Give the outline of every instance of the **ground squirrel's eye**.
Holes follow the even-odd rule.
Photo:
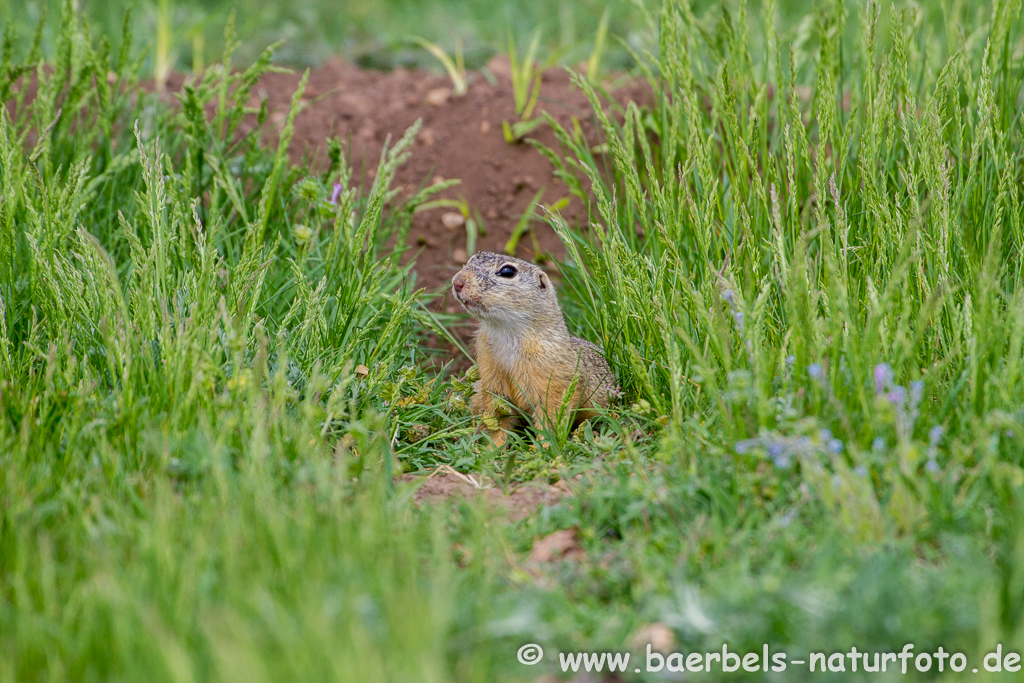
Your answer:
[[[510,265],[504,265],[497,273],[497,275],[506,278],[512,278],[516,276],[518,271],[514,266]]]

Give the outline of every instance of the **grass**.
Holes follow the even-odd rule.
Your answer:
[[[945,23],[911,4],[853,10],[826,1],[791,25],[773,3],[695,9],[673,0],[633,17],[652,28],[634,52],[655,93],[652,106],[618,108],[581,75],[604,135],[600,147],[552,121],[563,149],[545,150],[589,208],[592,230],[584,234],[547,214],[568,248],[560,293],[575,332],[602,344],[624,389],[622,404],[574,433],[526,434],[501,455],[490,449],[468,419],[466,379],[427,369],[425,334],[444,332],[388,243],[402,245],[411,215],[438,187],[399,204],[389,184],[416,130],[390,146],[369,189],[353,186],[341,144],[330,146],[330,171],[317,176],[287,161],[290,119],[275,129],[247,105],[252,87],[274,58],[268,50],[247,71],[229,71],[237,41],[229,26],[223,56],[182,92],[178,106],[139,90],[147,52],[132,47],[132,23],[119,36],[95,36],[68,2],[55,35],[12,39],[0,69],[0,99],[13,102],[0,127],[0,680],[531,680],[556,670],[556,651],[628,649],[647,624],[665,624],[680,651],[783,651],[793,660],[817,651],[962,651],[974,667],[1000,642],[1004,651],[1024,651],[1024,412],[1024,318],[1020,3],[945,7]],[[512,478],[568,481],[577,495],[515,524],[473,503],[418,507],[396,474],[447,465],[497,482],[513,454]],[[539,565],[526,560],[533,538],[575,527],[582,557]],[[530,641],[546,647],[545,664],[529,668],[514,661],[517,648]]]

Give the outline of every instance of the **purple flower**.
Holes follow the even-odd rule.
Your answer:
[[[867,477],[868,473],[867,468],[863,465],[859,465],[854,469],[855,473],[862,477]]]
[[[726,288],[722,294],[722,298],[730,304],[734,302],[734,294],[731,289]]]
[[[837,454],[841,453],[843,451],[844,445],[842,441],[838,439],[834,438],[829,441],[827,446],[830,452]]]
[[[735,450],[737,454],[742,455],[747,454],[756,443],[752,440],[740,440],[735,445]]]
[[[872,447],[874,451],[879,452],[883,451],[886,445],[885,440],[881,437],[876,437],[873,441]]]
[[[791,455],[788,453],[783,453],[773,459],[774,464],[781,469],[788,469],[791,464]]]
[[[874,378],[876,391],[876,395],[883,393],[886,385],[892,382],[893,374],[891,367],[887,362],[874,366]]]
[[[901,407],[906,403],[906,390],[903,386],[897,385],[888,393],[887,397],[892,406]]]
[[[807,371],[809,376],[814,379],[821,379],[823,375],[823,370],[821,364],[815,363],[808,366]]]
[[[768,446],[768,452],[770,456],[774,458],[779,456],[783,454],[785,450],[785,444],[781,442],[771,442]]]
[[[929,472],[934,474],[939,472],[940,468],[937,462],[933,459],[929,459],[925,465],[925,469]]]
[[[343,189],[343,186],[339,183],[334,183],[332,196],[329,203],[336,205]]]
[[[935,447],[940,440],[944,432],[944,428],[941,426],[935,426],[929,430],[929,442],[930,446]]]

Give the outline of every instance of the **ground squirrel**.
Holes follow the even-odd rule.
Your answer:
[[[535,428],[556,424],[567,408],[575,423],[595,415],[594,409],[608,408],[610,396],[616,391],[615,379],[598,346],[570,335],[550,279],[540,267],[519,259],[487,252],[478,252],[452,280],[454,295],[468,311],[482,322],[475,340],[475,359],[480,373],[471,402],[472,413],[484,417],[484,424],[497,444],[504,444],[508,431],[519,425],[522,416],[528,416]]]

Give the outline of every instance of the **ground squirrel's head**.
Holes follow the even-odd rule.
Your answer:
[[[478,252],[471,257],[468,262],[452,280],[453,293],[467,311],[487,324],[499,326],[525,326],[552,317],[552,323],[563,321],[554,288],[548,275],[538,266],[516,258],[488,252]]]

